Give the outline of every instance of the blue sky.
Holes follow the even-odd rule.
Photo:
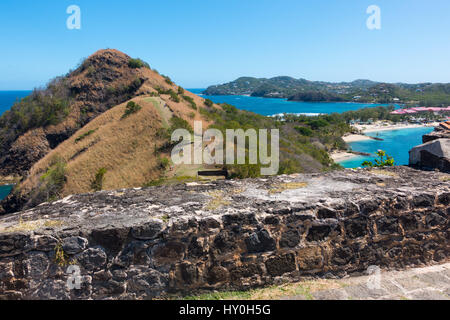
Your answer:
[[[116,48],[134,57],[140,57],[162,73],[168,75],[179,84],[188,88],[201,88],[213,84],[228,82],[242,76],[269,77],[283,75],[313,80],[336,81],[349,81],[360,78],[391,82],[450,82],[450,18],[450,0],[425,1],[421,0],[315,0],[221,0],[130,0],[126,1],[110,0],[33,0],[1,0],[0,5],[0,27],[1,39],[0,62],[0,90],[30,89],[45,84],[50,78],[64,74],[83,58],[102,48]],[[382,30],[368,30],[366,8],[373,3],[381,8]],[[67,7],[74,4],[81,8],[81,30],[67,30]]]

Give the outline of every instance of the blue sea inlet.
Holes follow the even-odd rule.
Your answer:
[[[431,127],[423,127],[419,128],[399,129],[396,130],[383,131],[368,133],[367,135],[383,139],[383,141],[369,140],[349,143],[352,150],[367,153],[374,154],[371,157],[359,156],[338,163],[347,168],[355,168],[360,167],[363,162],[367,160],[372,160],[376,157],[374,153],[378,150],[385,150],[387,154],[393,157],[395,161],[395,165],[408,165],[409,161],[409,150],[415,146],[422,144],[422,136],[431,132],[435,129]]]
[[[2,200],[8,196],[11,191],[13,187],[12,185],[2,185],[4,186],[0,186],[0,200]]]
[[[311,115],[320,114],[343,113],[343,112],[357,110],[368,107],[381,106],[388,106],[381,104],[370,104],[346,102],[310,102],[288,101],[287,99],[255,97],[247,96],[202,96],[211,100],[216,103],[227,103],[241,109],[267,116],[285,113],[295,114],[298,113],[313,114]],[[205,89],[187,89],[196,94],[201,94]]]

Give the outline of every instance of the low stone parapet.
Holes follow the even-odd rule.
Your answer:
[[[201,290],[244,289],[297,280],[302,276],[336,277],[364,273],[369,266],[400,269],[409,266],[421,266],[450,260],[449,236],[450,180],[448,175],[436,172],[424,172],[404,167],[380,170],[346,170],[320,174],[294,175],[236,181],[221,181],[103,192],[72,196],[57,202],[45,204],[28,211],[0,217],[0,297],[6,299],[139,299],[160,297],[169,294],[190,294]]]

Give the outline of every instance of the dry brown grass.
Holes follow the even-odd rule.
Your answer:
[[[96,118],[59,146],[33,167],[31,173],[31,177],[24,183],[24,187],[28,188],[37,184],[39,178],[45,171],[52,157],[58,155],[64,158],[67,162],[67,182],[64,188],[62,196],[91,191],[91,183],[98,169],[103,168],[107,169],[103,186],[105,190],[141,186],[147,181],[158,178],[157,164],[155,154],[155,143],[161,142],[156,138],[156,132],[161,126],[161,120],[152,102],[148,102],[141,98],[136,98],[135,102],[143,107],[140,111],[124,119],[121,119],[125,109],[125,104],[119,105]],[[75,139],[84,133],[96,129],[96,131],[76,144]]]
[[[211,198],[205,206],[204,208],[209,211],[213,211],[221,207],[226,206],[231,204],[231,201],[227,199],[227,197],[224,191],[219,190],[215,190],[215,191],[208,192],[207,196],[208,194]]]
[[[156,136],[159,129],[169,127],[170,118],[175,115],[184,119],[192,125],[195,120],[203,121],[203,131],[211,124],[209,120],[203,118],[199,111],[194,111],[186,101],[180,97],[180,103],[171,102],[169,95],[162,95],[158,97],[151,97],[147,94],[156,92],[156,87],[166,90],[171,89],[177,93],[178,85],[169,85],[162,76],[148,68],[134,69],[124,81],[131,77],[139,77],[147,80],[143,84],[137,93],[137,97],[131,100],[143,107],[140,111],[124,119],[121,119],[128,101],[112,108],[98,116],[48,154],[31,168],[29,177],[21,185],[21,192],[27,193],[38,186],[40,177],[46,172],[52,159],[56,156],[62,157],[67,163],[66,175],[67,181],[60,197],[92,191],[91,184],[97,171],[101,168],[107,168],[103,185],[103,189],[108,190],[124,188],[139,187],[150,181],[159,179],[163,176],[173,176],[175,170],[170,169],[167,174],[159,170],[157,156],[169,157],[169,154],[155,154],[155,143],[158,147],[164,142]],[[77,120],[79,111],[76,106],[72,106],[71,114],[65,121],[54,128],[56,133],[60,127]],[[198,107],[204,107],[204,99],[186,90],[184,94],[192,97]],[[75,143],[75,139],[92,130],[96,131]],[[86,80],[84,74],[80,74],[74,81],[82,82]],[[187,171],[183,168],[176,168],[182,171]],[[46,130],[52,132],[52,127]],[[195,116],[191,117],[193,111]]]
[[[279,185],[275,185],[270,189],[268,190],[269,194],[273,194],[282,193],[283,191],[290,190],[299,189],[307,187],[308,184],[305,182],[291,182],[289,183],[284,183]]]
[[[313,300],[314,298],[312,294],[317,291],[337,289],[342,287],[343,285],[342,281],[319,279],[312,280],[305,280],[295,283],[289,283],[245,291],[232,291],[208,293],[196,296],[185,297],[184,300],[278,300],[287,297],[301,296],[305,299],[309,300]]]
[[[393,177],[399,177],[399,175],[397,173],[386,170],[380,169],[373,169],[369,171],[370,173],[378,175],[383,175]]]
[[[159,147],[164,142],[156,136],[159,129],[166,126],[172,115],[171,110],[176,110],[178,116],[192,122],[187,115],[193,110],[185,103],[173,104],[158,97],[141,96],[132,100],[139,104],[142,108],[139,112],[121,120],[127,103],[114,107],[93,120],[56,148],[32,167],[30,177],[21,185],[23,192],[27,192],[39,184],[39,179],[45,172],[54,156],[59,155],[67,162],[67,180],[61,196],[83,193],[91,191],[91,183],[99,168],[107,168],[103,185],[103,190],[110,190],[124,188],[140,187],[146,182],[159,179],[162,172],[158,169],[157,156],[155,152],[155,145]],[[76,143],[76,138],[94,129],[95,132]],[[209,124],[205,121],[202,128],[207,129]],[[170,157],[170,154],[159,154],[164,157]],[[173,175],[173,170],[169,170],[168,176]],[[197,175],[193,170],[192,174]]]
[[[4,228],[0,228],[0,233],[5,232],[12,232],[10,233],[19,232],[27,232],[34,231],[41,228],[45,228],[58,227],[63,225],[63,222],[58,220],[42,220],[28,221],[24,221],[21,217],[16,225]]]

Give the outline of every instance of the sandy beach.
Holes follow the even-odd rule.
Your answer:
[[[347,136],[342,137],[344,138],[342,139],[347,143],[354,142],[358,141],[371,140],[372,138],[368,136],[360,134],[351,134]]]
[[[330,154],[330,157],[334,160],[332,161],[338,162],[348,160],[356,156],[355,154],[343,151],[337,151],[339,152],[334,152]]]
[[[372,137],[365,135],[367,133],[385,131],[398,130],[415,128],[428,127],[435,127],[439,125],[439,123],[433,123],[424,125],[422,124],[403,124],[405,123],[397,124],[389,124],[378,122],[373,124],[367,125],[355,125],[354,127],[361,131],[363,134],[350,134],[343,137],[343,140],[348,143],[360,141],[372,140]],[[338,151],[330,154],[330,156],[335,162],[339,162],[351,159],[359,155],[344,151]]]
[[[423,124],[406,124],[402,123],[398,124],[394,124],[376,123],[368,125],[354,125],[354,127],[364,133],[386,131],[415,128],[428,127],[435,127],[439,125],[439,123],[435,122],[437,123]]]
[[[386,131],[398,130],[415,128],[428,127],[435,127],[439,125],[439,123],[434,123],[423,125],[425,124],[403,124],[405,123],[397,124],[390,124],[382,123],[378,122],[373,124],[367,125],[354,125],[355,128],[362,132],[362,134],[351,134],[343,137],[343,140],[348,143],[369,140],[373,138],[364,134],[368,133]]]

